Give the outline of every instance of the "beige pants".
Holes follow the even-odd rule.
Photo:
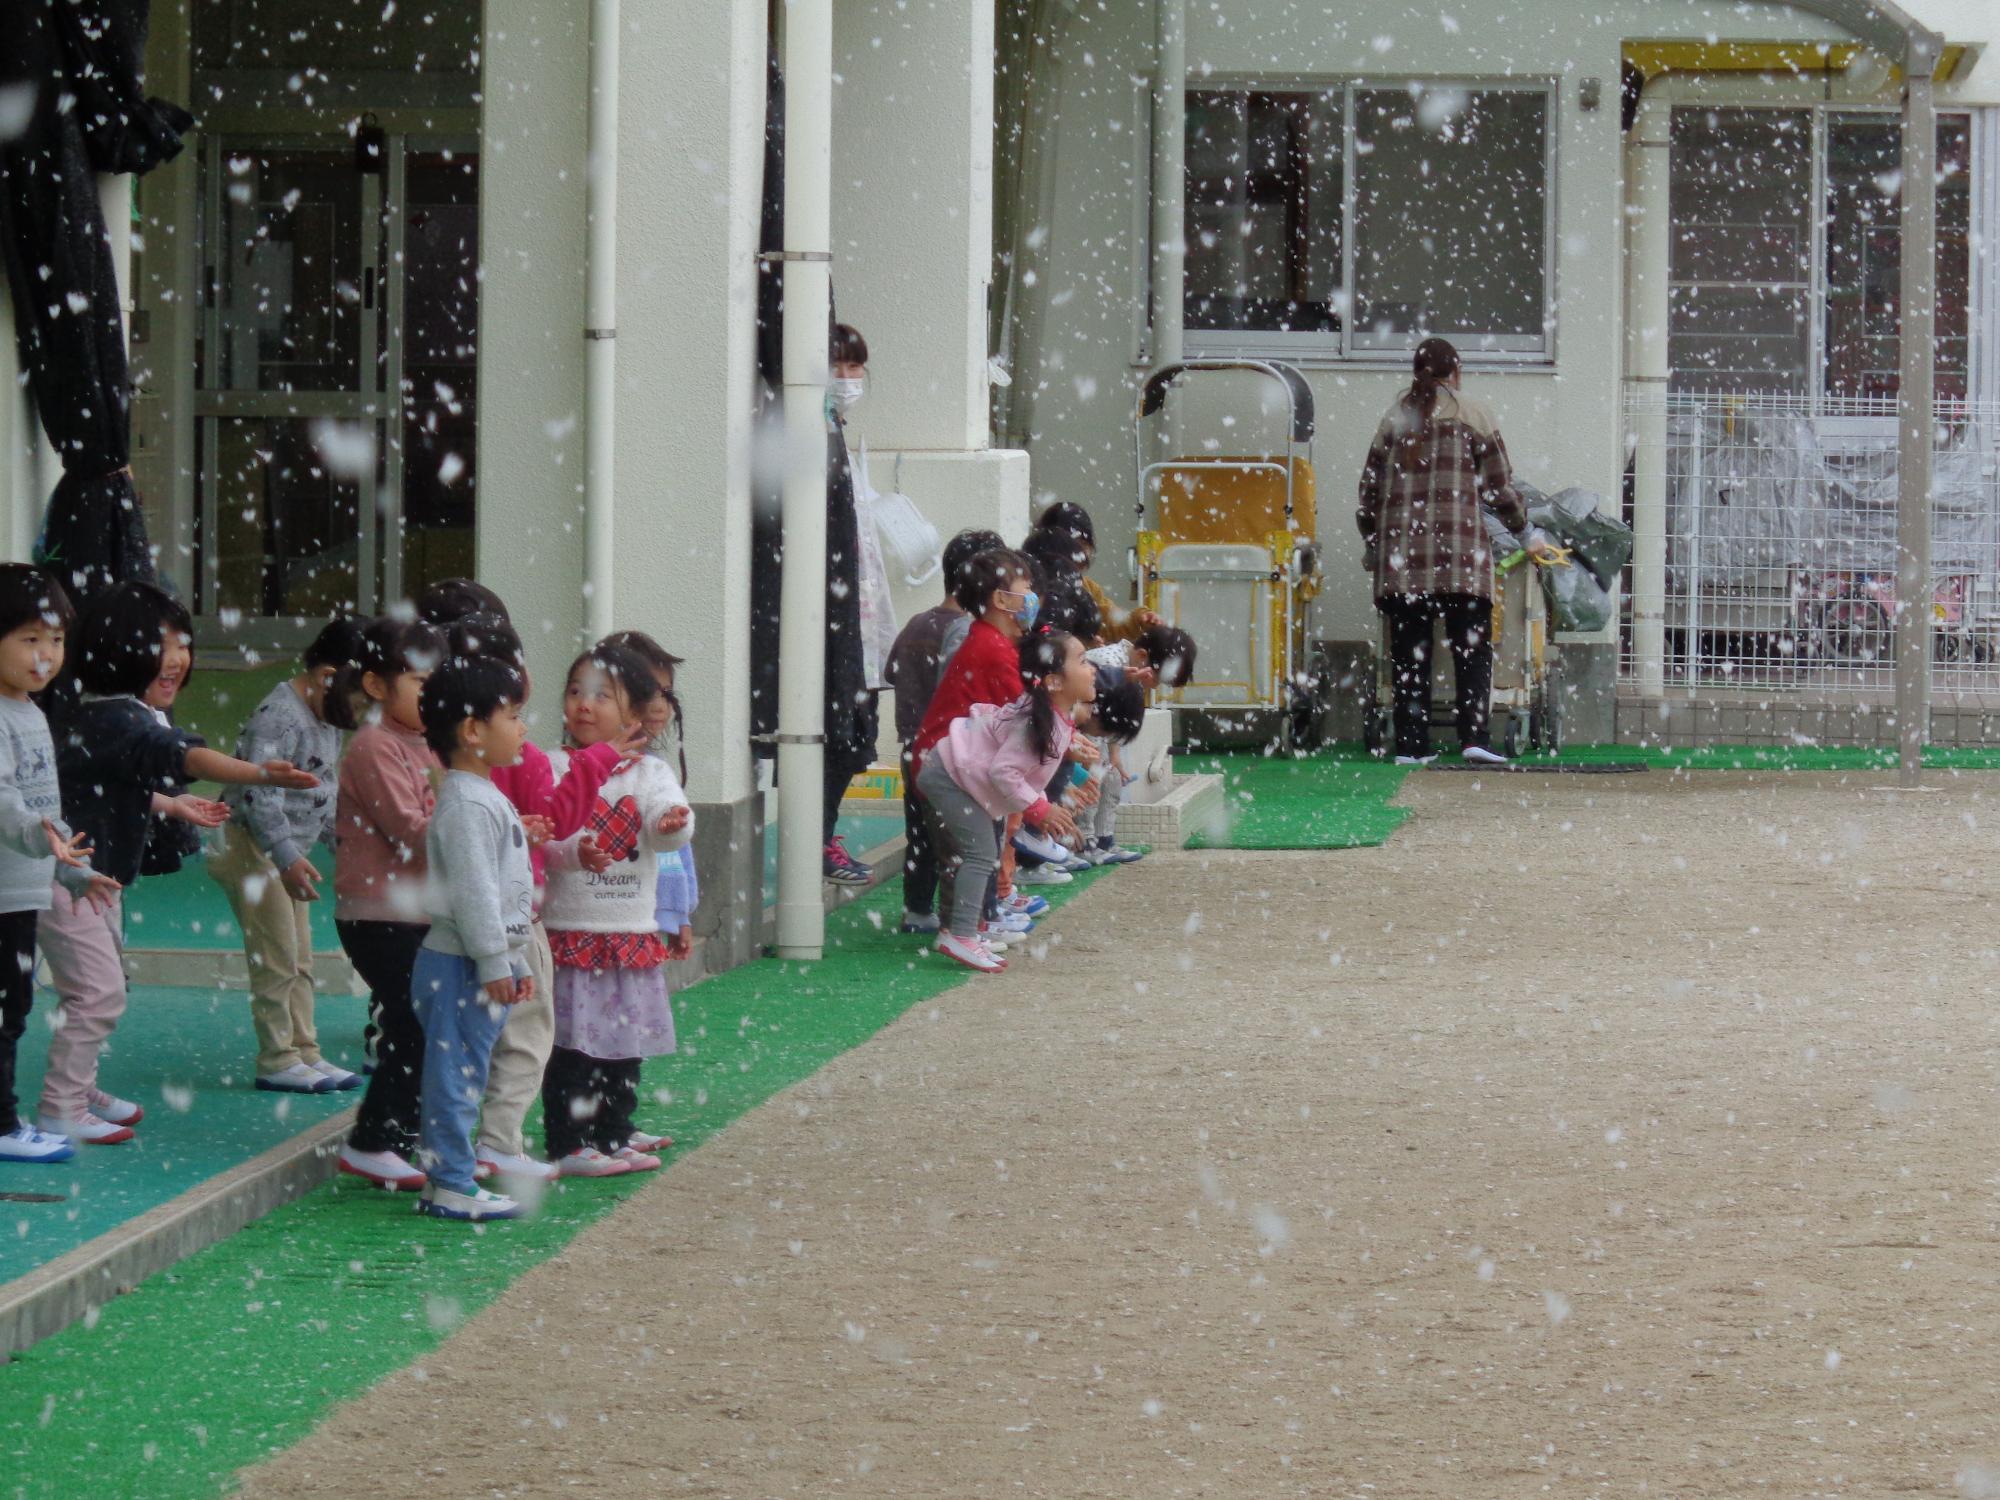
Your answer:
[[[555,1020],[552,1001],[553,961],[545,928],[539,920],[534,922],[527,960],[534,986],[534,997],[511,1007],[492,1052],[477,1144],[478,1153],[526,1155],[522,1126],[527,1112],[540,1094],[544,1075],[554,1044]]]
[[[38,943],[49,967],[58,1003],[40,1106],[40,1117],[53,1122],[74,1122],[87,1112],[97,1091],[98,1062],[104,1045],[126,1009],[127,992],[122,963],[122,901],[115,900],[103,911],[59,886],[53,890],[51,910],[38,921]]]
[[[208,874],[224,889],[242,933],[251,986],[250,1010],[258,1044],[257,1072],[268,1076],[302,1062],[309,1064],[322,1060],[314,1023],[315,994],[309,904],[295,901],[285,889],[275,867],[245,828],[232,820],[224,829],[223,850],[207,859]]]

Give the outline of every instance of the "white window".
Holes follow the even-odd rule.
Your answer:
[[[1553,353],[1552,90],[1545,86],[1418,83],[1335,87],[1232,84],[1187,90],[1185,340],[1190,354],[1271,354],[1312,361],[1392,357],[1432,334],[1451,338],[1469,360],[1547,360]]]

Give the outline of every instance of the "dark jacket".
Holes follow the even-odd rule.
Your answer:
[[[1035,587],[1042,600],[1035,624],[1077,636],[1088,647],[1094,645],[1102,630],[1103,622],[1100,611],[1086,584],[1076,558],[1077,542],[1067,531],[1036,529],[1023,543],[1022,550],[1033,566]]]
[[[56,729],[58,771],[65,819],[75,831],[88,836],[95,870],[128,885],[138,876],[149,824],[151,799],[155,792],[170,793],[187,782],[187,751],[206,745],[201,736],[161,723],[151,709],[134,697],[87,698],[66,713]]]
[[[915,741],[938,683],[943,638],[949,626],[964,614],[953,605],[937,605],[914,616],[904,624],[893,645],[885,669],[885,677],[895,693],[896,728],[898,741],[906,747]]]

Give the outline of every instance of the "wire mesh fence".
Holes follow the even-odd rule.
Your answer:
[[[1663,642],[1644,639],[1625,623],[1621,664],[1628,683],[1657,682],[1670,691],[1747,689],[1760,703],[1853,707],[1887,698],[1893,692],[1898,502],[1897,415],[1893,399],[1675,394],[1626,401],[1627,429],[1635,435],[1634,495],[1665,477],[1666,580]],[[1933,700],[2000,709],[2000,406],[1940,401],[1935,412],[1930,608],[1933,622]]]

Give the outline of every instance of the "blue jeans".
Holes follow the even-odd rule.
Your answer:
[[[493,1048],[507,1016],[507,1008],[487,1003],[472,960],[422,948],[416,960],[410,989],[425,1037],[421,1092],[421,1160],[432,1184],[467,1195],[475,1193],[473,1140]]]

